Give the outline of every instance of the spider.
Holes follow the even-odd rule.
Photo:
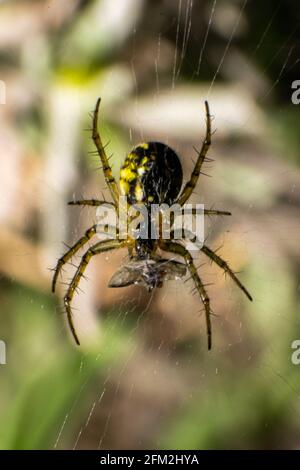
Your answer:
[[[211,144],[211,118],[208,101],[205,101],[206,121],[206,134],[190,178],[183,187],[183,171],[178,155],[168,146],[159,142],[148,142],[137,145],[126,157],[120,172],[119,188],[113,174],[98,129],[98,118],[100,102],[100,97],[93,112],[92,137],[101,161],[105,179],[113,201],[110,203],[118,215],[118,204],[120,194],[127,197],[129,207],[138,202],[145,204],[149,213],[152,204],[156,203],[179,204],[180,208],[188,201],[197,183],[203,163],[208,160],[206,156]],[[212,337],[210,300],[205,287],[197,271],[191,253],[183,244],[183,240],[165,239],[159,234],[158,239],[133,238],[129,236],[125,239],[120,239],[117,232],[116,238],[100,241],[89,247],[82,257],[74,276],[68,286],[64,299],[64,304],[70,329],[76,343],[80,344],[72,318],[71,303],[77,288],[86,268],[92,257],[98,254],[121,248],[127,248],[129,256],[129,263],[121,267],[113,276],[108,287],[120,287],[132,284],[140,284],[151,290],[156,287],[161,287],[164,281],[171,279],[182,279],[188,270],[203,303],[205,313],[208,350],[212,348]],[[57,262],[52,282],[52,291],[55,291],[58,276],[64,264],[68,262],[97,232],[97,225],[93,225],[85,233]],[[252,302],[252,297],[226,262],[204,243],[200,249],[210,260],[224,270]],[[70,205],[99,206],[106,204],[106,200],[84,199],[69,202]],[[157,250],[181,257],[184,263],[170,259],[163,259]],[[204,215],[231,215],[231,212],[209,209],[204,209]]]

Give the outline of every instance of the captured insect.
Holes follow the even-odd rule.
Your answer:
[[[206,134],[190,178],[183,186],[183,172],[179,157],[169,146],[159,142],[148,142],[137,145],[126,157],[120,172],[119,187],[113,175],[98,129],[98,119],[100,99],[98,99],[93,115],[92,137],[101,161],[105,179],[109,189],[113,202],[109,203],[118,216],[120,196],[126,196],[128,209],[137,203],[142,203],[146,208],[148,218],[153,204],[177,204],[182,208],[191,196],[199,177],[203,163],[208,160],[206,156],[211,144],[211,117],[208,102],[205,100],[206,120]],[[128,235],[125,239],[120,239],[117,230],[115,239],[102,240],[89,247],[82,257],[74,276],[68,286],[64,299],[64,303],[70,328],[76,343],[80,344],[72,318],[71,303],[78,285],[91,258],[95,255],[120,248],[127,248],[128,252],[129,262],[123,266],[114,274],[109,283],[109,287],[122,287],[134,284],[139,284],[145,287],[150,291],[154,288],[163,286],[164,281],[172,279],[181,279],[189,272],[203,304],[205,313],[208,349],[212,347],[211,311],[210,300],[205,287],[196,269],[192,255],[183,243],[185,236],[180,240],[175,240],[171,233],[170,239],[163,238],[161,232],[157,238],[144,238],[140,236],[134,237]],[[52,283],[52,291],[55,291],[58,276],[64,264],[68,262],[84,245],[96,235],[98,226],[94,225],[58,260],[55,270]],[[200,249],[209,259],[225,271],[252,302],[252,297],[226,262],[204,243]],[[96,206],[107,205],[107,201],[92,199],[70,201],[70,205]],[[204,215],[232,215],[227,211],[204,209]],[[164,252],[181,257],[183,262],[161,257],[160,252]]]

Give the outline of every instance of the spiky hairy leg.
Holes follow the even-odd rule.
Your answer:
[[[52,292],[55,292],[56,285],[58,276],[62,268],[80,249],[82,247],[97,233],[107,233],[112,232],[112,233],[117,232],[116,228],[108,225],[102,224],[95,224],[87,230],[83,236],[61,257],[59,258],[56,266],[54,270],[54,275],[52,281]],[[105,229],[105,231],[101,232],[101,229]]]
[[[98,121],[99,109],[101,100],[102,99],[98,98],[95,109],[93,115],[92,137],[97,150],[100,157],[105,178],[107,184],[114,202],[118,205],[119,196],[119,192],[117,184],[112,174],[112,170],[101,139],[100,135],[98,131]]]
[[[165,251],[171,253],[176,254],[184,258],[192,278],[198,291],[203,304],[204,305],[206,322],[207,334],[208,349],[210,350],[212,346],[212,338],[211,321],[210,317],[211,313],[210,308],[210,300],[203,284],[199,276],[192,257],[189,251],[184,247],[178,243],[170,241],[160,240],[159,243],[160,248]]]
[[[75,340],[78,345],[80,344],[75,328],[72,317],[71,303],[75,292],[77,288],[87,266],[93,256],[102,253],[127,246],[130,243],[126,240],[121,241],[119,240],[108,240],[100,242],[93,246],[89,248],[83,256],[74,276],[73,277],[64,298],[64,303],[66,310],[68,323],[73,336]]]
[[[254,300],[248,291],[240,281],[232,270],[229,266],[225,260],[224,260],[219,256],[212,250],[207,246],[203,245],[201,249],[202,252],[206,254],[209,258],[225,271],[232,279],[237,285],[244,293],[250,301]]]
[[[216,210],[210,209],[204,209],[204,215],[219,215],[223,216],[223,215],[227,216],[231,216],[232,215],[231,212],[227,211]]]
[[[210,216],[217,215],[224,216],[231,216],[232,214],[231,212],[227,211],[218,210],[212,209],[190,208],[183,207],[182,209],[184,210],[184,214],[190,214],[195,215],[202,214]]]
[[[78,200],[70,201],[69,200],[68,205],[75,205],[92,206],[96,206],[109,205],[115,208],[116,208],[115,204],[107,201],[105,201],[94,199],[84,199],[82,200]]]
[[[231,212],[211,209],[207,209],[189,208],[183,207],[181,211],[177,214],[173,212],[171,212],[170,217],[170,229],[173,229],[176,216],[177,215],[182,216],[183,215],[190,215],[190,214],[195,216],[200,214],[204,214],[206,216],[232,216]]]
[[[190,180],[186,184],[180,194],[177,201],[178,204],[182,205],[188,200],[192,193],[197,183],[201,170],[202,165],[205,160],[208,150],[211,144],[211,118],[209,109],[209,105],[207,101],[205,101],[206,115],[206,135],[204,140],[200,151],[194,168]]]
[[[84,246],[96,233],[97,229],[97,225],[95,224],[87,230],[83,236],[72,246],[70,248],[63,256],[59,258],[57,263],[52,281],[52,292],[55,292],[56,285],[58,276],[62,268],[68,261],[68,260],[72,258],[74,254],[80,250],[80,248]]]
[[[199,240],[196,235],[188,230],[185,230],[185,234],[183,235],[183,239],[188,239],[195,244],[198,249],[200,250],[227,273],[228,273],[231,278],[244,293],[250,301],[254,301],[251,295],[245,287],[240,281],[235,274],[226,261],[219,256],[210,248]],[[171,240],[179,236],[181,237],[181,230],[177,231],[173,229],[170,233]]]

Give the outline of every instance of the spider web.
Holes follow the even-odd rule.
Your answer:
[[[238,241],[238,253],[243,259],[243,251],[250,250],[258,265],[248,277],[248,282],[256,280],[252,288],[255,301],[249,309],[244,306],[244,299],[233,302],[241,294],[230,281],[223,284],[226,316],[213,318],[213,328],[215,355],[208,354],[205,350],[195,355],[199,368],[195,366],[192,352],[187,362],[176,353],[175,344],[166,346],[152,342],[144,335],[144,344],[137,340],[141,326],[144,331],[151,323],[148,313],[155,314],[152,307],[157,297],[152,293],[136,320],[128,336],[128,350],[118,367],[111,367],[86,406],[86,414],[73,438],[71,448],[76,449],[88,447],[90,437],[95,448],[101,449],[120,444],[121,440],[112,435],[116,430],[116,412],[120,413],[120,427],[127,427],[118,404],[133,401],[129,409],[135,410],[134,400],[144,399],[144,407],[150,406],[145,390],[141,385],[142,378],[158,386],[176,388],[173,394],[168,391],[162,394],[164,406],[155,408],[153,420],[144,420],[152,428],[147,442],[147,432],[139,439],[133,438],[136,448],[165,445],[171,442],[162,438],[156,430],[163,424],[168,429],[167,422],[179,412],[184,412],[185,406],[191,397],[202,396],[206,405],[211,409],[219,395],[216,391],[223,383],[220,377],[228,375],[224,381],[225,395],[229,389],[228,380],[236,378],[233,365],[228,366],[228,360],[236,361],[241,372],[250,362],[250,380],[258,385],[249,384],[249,403],[255,392],[262,394],[267,381],[271,382],[269,389],[277,389],[274,400],[275,404],[281,403],[281,397],[291,395],[287,408],[299,418],[299,409],[294,398],[299,398],[295,379],[286,362],[290,361],[290,344],[283,345],[278,337],[280,330],[299,326],[295,318],[290,318],[290,310],[282,311],[282,303],[276,308],[276,302],[265,303],[261,290],[256,292],[254,286],[259,286],[259,275],[264,276],[264,269],[275,268],[277,259],[281,269],[287,269],[285,260],[269,237],[272,230],[266,230],[265,236],[259,237],[258,232],[263,229],[263,219],[271,219],[270,225],[275,231],[276,224],[284,224],[284,219],[272,211],[269,216],[267,204],[259,210],[263,188],[271,187],[275,178],[278,185],[281,178],[295,185],[297,180],[292,177],[293,167],[283,165],[276,159],[269,156],[267,165],[255,158],[253,164],[257,164],[261,172],[260,176],[252,177],[253,169],[246,173],[235,167],[238,158],[246,166],[246,157],[252,154],[263,137],[263,133],[258,132],[245,158],[238,154],[238,147],[232,158],[229,144],[223,144],[227,159],[222,162],[222,153],[218,149],[214,164],[209,167],[209,173],[219,181],[222,175],[228,176],[226,165],[236,170],[235,184],[245,187],[251,194],[251,202],[245,203],[243,211],[231,194],[229,207],[222,207],[222,200],[217,201],[221,209],[228,209],[241,216],[241,223],[237,220],[232,223],[222,219],[211,220],[206,227],[208,244],[212,246],[214,238],[224,246]],[[153,81],[147,88],[159,105],[159,96],[168,90],[168,99],[176,98],[176,92],[181,88],[183,71],[189,64],[191,37],[196,34],[199,19],[194,13],[197,2],[193,0],[178,0],[174,20],[175,47],[168,82],[165,73],[161,84],[160,70],[162,58],[162,44],[166,30],[158,33],[156,53],[153,57]],[[214,69],[207,80],[199,88],[198,95],[200,106],[204,99],[209,100],[217,129],[216,141],[223,125],[234,125],[218,106],[220,79],[228,70],[228,58],[232,49],[236,47],[237,35],[250,0],[228,2],[234,13],[225,43],[221,47]],[[270,59],[258,73],[265,76],[279,56],[284,58],[276,78],[269,82],[258,100],[260,106],[266,105],[268,99],[288,73],[295,68],[299,60],[295,55],[294,39],[300,25],[296,24],[277,50],[273,50]],[[222,2],[213,0],[206,3],[205,16],[206,20],[199,39],[199,53],[196,63],[191,66],[190,83],[201,74],[207,63],[206,55],[215,32],[216,17],[222,10]],[[140,20],[135,26],[132,36],[132,54],[129,60],[135,88],[135,116],[139,121],[142,107],[139,94],[142,87],[136,68],[136,49],[142,33]],[[88,373],[78,395],[64,416],[58,430],[54,448],[62,447],[67,426],[71,427],[78,404],[89,383]],[[274,22],[280,13],[283,2],[278,2],[276,8],[270,10],[256,45],[248,57],[253,58],[261,51],[268,40]],[[111,330],[121,323],[144,295],[140,290],[137,297],[128,307],[128,299],[118,303]],[[246,131],[255,127],[258,114],[250,106],[242,116],[239,128]],[[168,303],[171,295],[179,300],[181,289],[191,289],[190,285],[177,286],[172,284],[162,291],[160,302]],[[277,290],[287,296],[286,292],[279,287],[282,279],[274,270],[263,284],[276,295]],[[256,320],[255,309],[278,323],[272,335],[266,335],[267,322]],[[295,222],[289,221],[288,235],[283,228],[277,236],[284,242],[285,238],[297,239],[297,226]],[[150,131],[140,124],[138,131],[130,128],[130,140],[134,141],[137,134],[143,141]],[[214,281],[214,275],[209,273],[211,266],[207,263],[202,269],[208,284]],[[138,355],[148,360],[144,376],[139,372],[134,376],[134,367],[143,368],[143,359],[137,360]],[[199,324],[201,339],[205,338],[204,317]],[[231,350],[246,336],[244,350],[240,345],[231,356]],[[133,421],[141,419],[142,409],[137,407],[137,414],[132,416]],[[166,365],[169,365],[166,383],[162,379]],[[208,178],[203,184],[208,193],[211,182]],[[162,16],[168,3],[161,2],[160,7]],[[295,330],[295,337],[290,332],[288,336],[290,343],[298,335]],[[223,343],[220,335],[232,332]],[[174,136],[166,134],[165,141],[174,141]],[[272,425],[266,416],[264,426]],[[91,439],[89,429],[93,422],[93,434]],[[268,176],[268,165],[275,165]],[[204,112],[202,108],[199,113],[199,123]],[[258,257],[263,257],[264,263],[258,264]],[[209,155],[214,157],[214,144]],[[292,188],[287,197],[294,197]],[[228,253],[236,254],[233,246]],[[183,322],[187,320],[187,314],[183,313]],[[160,369],[158,381],[155,369]],[[212,293],[211,300],[213,306],[215,300]],[[81,368],[85,368],[83,355]],[[171,411],[172,406],[176,407],[176,413]],[[293,445],[292,438],[286,445]],[[174,385],[170,381],[175,374]],[[199,416],[205,417],[205,413],[199,412]],[[199,131],[204,134],[203,124]],[[198,198],[202,194],[195,190]],[[200,315],[198,311],[189,315]],[[241,91],[240,100],[245,95]],[[264,155],[261,149],[260,158]]]

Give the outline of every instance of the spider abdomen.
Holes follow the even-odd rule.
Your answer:
[[[154,203],[158,204],[165,203],[171,205],[176,199],[180,191],[183,177],[182,168],[178,155],[168,146],[159,142],[148,142],[137,145],[127,156],[120,172],[120,184],[121,194],[127,196],[129,204],[143,203],[149,205]]]

